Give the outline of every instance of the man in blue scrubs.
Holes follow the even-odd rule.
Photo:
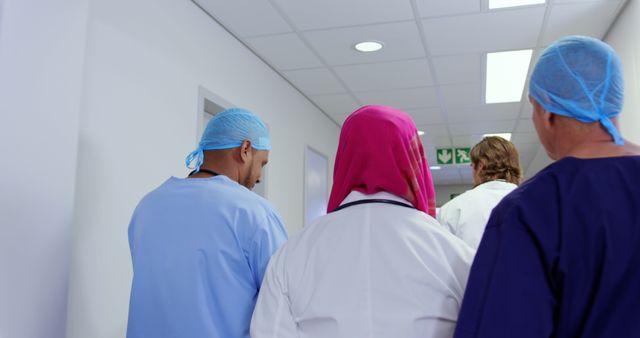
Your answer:
[[[569,338],[640,337],[640,147],[623,140],[619,133],[617,119],[623,105],[623,77],[619,58],[611,47],[596,39],[578,36],[571,36],[559,40],[546,49],[537,63],[531,77],[529,92],[533,110],[533,121],[542,144],[550,157],[556,161],[502,200],[492,213],[473,264],[462,306],[455,337],[518,338],[548,337]]]
[[[187,158],[187,166],[194,165],[192,173],[186,178],[172,177],[144,197],[135,210],[129,228],[129,241],[133,264],[133,277],[127,334],[127,338],[214,338],[249,337],[249,325],[259,289],[270,257],[288,238],[280,216],[267,201],[249,190],[260,180],[262,167],[267,163],[270,144],[266,126],[257,116],[244,109],[233,108],[219,113],[210,120],[198,146]]]

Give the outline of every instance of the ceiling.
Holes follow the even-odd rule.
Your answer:
[[[340,126],[349,113],[366,104],[381,104],[397,107],[409,113],[420,130],[425,130],[423,141],[430,165],[436,164],[435,149],[454,146],[470,147],[479,141],[484,133],[512,132],[512,140],[519,150],[522,167],[526,170],[540,148],[530,117],[530,110],[525,91],[519,103],[484,104],[486,52],[534,49],[533,64],[544,47],[563,35],[578,34],[603,38],[627,0],[547,0],[547,4],[490,10],[486,0],[192,0],[286,79]],[[472,180],[469,165],[444,167],[432,171],[436,184],[470,184]],[[384,49],[373,53],[360,53],[353,48],[354,44],[366,40],[383,41]]]

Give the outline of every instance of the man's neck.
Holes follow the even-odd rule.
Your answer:
[[[219,175],[223,175],[234,181],[238,182],[238,173],[231,168],[223,165],[218,165],[210,163],[205,163],[201,166],[201,170],[193,174],[188,176],[188,178],[205,178],[215,176],[213,173]]]

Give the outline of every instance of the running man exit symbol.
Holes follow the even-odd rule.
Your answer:
[[[455,160],[456,164],[467,164],[471,162],[470,153],[470,148],[455,148]]]

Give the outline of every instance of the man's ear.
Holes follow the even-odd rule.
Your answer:
[[[556,122],[556,115],[552,113],[545,110],[543,110],[542,119],[544,126],[544,127],[548,129],[554,126]]]
[[[244,140],[240,148],[240,157],[242,162],[244,163],[248,162],[251,158],[252,154],[252,147],[251,149],[252,144],[250,140]]]

